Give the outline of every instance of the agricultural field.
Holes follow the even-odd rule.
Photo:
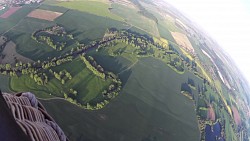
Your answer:
[[[9,85],[10,80],[9,82],[10,78],[9,76],[1,75],[0,76],[0,81],[1,79],[0,84],[0,88],[2,92],[11,92]]]
[[[184,75],[180,75],[163,63],[150,57],[151,58],[142,58],[135,66],[121,74],[122,81],[126,83],[120,96],[119,96],[103,110],[91,112],[83,111],[75,106],[71,106],[63,101],[54,100],[50,101],[43,101],[49,113],[53,116],[69,137],[73,140],[81,139],[82,140],[88,139],[99,140],[118,140],[122,138],[125,140],[136,140],[149,139],[154,137],[160,140],[166,138],[173,140],[199,140],[199,131],[196,119],[193,102],[180,94],[180,86],[182,82],[187,80],[188,76],[192,77],[192,73],[185,73]],[[124,59],[105,56],[99,53],[95,55],[96,60],[106,69],[119,72],[116,70],[123,70],[121,67],[114,70],[110,66],[123,66],[127,63]],[[65,111],[62,111],[55,105],[59,104],[64,106]],[[102,138],[97,137],[94,133],[97,129]],[[63,120],[59,115],[63,113],[71,116],[64,116]],[[171,131],[176,132],[176,135],[172,135],[166,134]],[[73,132],[66,127],[71,126],[75,132]],[[178,99],[179,102],[177,107],[174,99]],[[74,124],[74,120],[79,120],[79,124]],[[171,74],[159,76],[158,73]],[[168,83],[170,79],[178,82]],[[78,115],[77,117],[72,115]],[[189,113],[188,115],[184,113]]]
[[[119,21],[123,21],[124,20],[120,17],[110,12],[109,9],[111,8],[110,5],[107,4],[102,2],[96,1],[89,1],[85,0],[87,1],[73,1],[61,2],[57,4],[54,5],[59,6],[65,7],[71,9],[79,10],[80,11],[85,12],[98,16],[110,18],[110,19]]]
[[[112,3],[114,3],[128,7],[133,9],[137,9],[138,11],[138,7],[132,2],[128,0],[113,0]]]
[[[0,34],[6,36],[9,41],[1,52],[2,56],[0,67],[0,89],[7,92],[15,92],[30,91],[40,98],[47,110],[63,129],[70,140],[96,140],[100,141],[113,140],[145,141],[168,140],[188,140],[192,141],[201,140],[208,141],[218,138],[235,141],[240,132],[245,140],[246,129],[249,116],[245,114],[248,109],[243,87],[240,80],[234,78],[230,71],[224,71],[226,67],[213,50],[202,44],[197,39],[187,35],[184,31],[175,24],[175,19],[182,19],[178,16],[173,16],[175,12],[170,12],[172,8],[157,9],[156,5],[152,5],[153,1],[143,0],[115,0],[111,1],[105,0],[72,0],[68,1],[58,0],[47,0],[41,4],[24,5],[15,12],[11,13],[4,18],[0,18]],[[222,75],[229,75],[232,83],[237,82],[237,87],[233,92],[219,79],[216,71],[211,71],[216,65],[220,67]],[[207,52],[211,57],[218,60],[215,65],[203,51]],[[0,37],[0,46],[2,41]]]
[[[27,15],[28,17],[40,19],[44,20],[53,21],[57,18],[63,14],[63,13],[56,12],[39,9],[37,9],[33,11]]]
[[[135,26],[135,27],[145,31],[154,36],[159,37],[159,34],[156,22],[140,14],[139,14],[137,9],[128,8],[122,5],[120,5],[115,3],[111,5],[113,6],[112,7],[111,12],[115,14],[120,16],[121,17],[129,24],[131,24],[131,26]],[[144,24],[141,24],[142,23]]]
[[[105,81],[101,79],[94,75],[91,71],[87,69],[85,64],[78,58],[79,59],[76,59],[71,62],[66,63],[56,67],[51,68],[51,70],[58,73],[63,70],[68,72],[72,75],[72,79],[68,80],[63,84],[62,85],[61,81],[49,75],[52,79],[45,85],[40,85],[35,82],[30,76],[26,75],[24,75],[20,77],[12,77],[10,81],[10,86],[12,90],[16,92],[21,91],[29,91],[37,95],[38,97],[43,98],[51,98],[56,97],[60,99],[60,98],[64,98],[64,93],[68,93],[70,88],[71,89],[78,91],[76,99],[83,104],[90,103],[95,103],[95,100],[99,99],[100,95],[101,97],[101,92],[108,87],[111,83],[109,79]]]
[[[29,63],[27,62],[31,63],[33,62],[32,60],[21,55],[16,52],[16,45],[13,41],[9,41],[4,48],[3,52],[1,54],[5,57],[1,59],[0,58],[0,62],[4,64],[8,63],[9,64],[14,65],[18,62]]]
[[[0,18],[0,34],[3,34],[7,32],[17,25],[20,22],[26,17],[28,13],[29,13],[36,8],[33,6],[21,6],[23,7],[19,9],[18,12],[13,13],[12,15],[7,18],[3,19],[4,18]]]
[[[178,32],[171,32],[171,33],[175,40],[178,45],[182,48],[190,52],[194,53],[194,47],[193,49],[192,45],[186,35]]]
[[[87,44],[92,41],[97,40],[101,40],[106,32],[107,28],[115,28],[122,29],[128,26],[127,25],[127,24],[104,17],[98,16],[83,12],[81,12],[73,10],[69,10],[69,11],[57,19],[56,18],[56,22],[64,27],[65,27],[66,31],[67,31],[74,36],[76,40],[77,40],[81,43]]]
[[[6,11],[6,12],[1,15],[0,14],[0,18],[2,18],[6,19],[7,18],[19,10],[21,7],[12,7],[10,8]]]

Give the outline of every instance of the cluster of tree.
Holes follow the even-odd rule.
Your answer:
[[[30,77],[33,79],[34,79],[35,82],[39,85],[44,85],[48,83],[48,76],[44,73],[30,73]]]
[[[108,88],[108,89],[103,91],[102,94],[105,99],[110,100],[117,96],[118,95],[120,91],[122,86],[120,85],[122,84],[120,80],[119,80],[115,83],[114,81]]]
[[[110,34],[115,33],[115,37],[114,35],[109,42],[105,42],[105,43],[98,46],[98,50],[100,47],[111,46],[115,46],[119,41],[132,46],[135,47],[134,54],[136,54],[139,56],[146,56],[151,55],[158,58],[163,59],[168,59],[168,64],[173,67],[176,71],[183,72],[184,70],[184,65],[183,61],[184,56],[180,56],[179,52],[174,48],[172,44],[168,44],[169,47],[166,47],[166,44],[156,42],[151,38],[145,35],[140,35],[142,34],[135,33],[129,30],[117,30],[113,28],[106,31],[110,33]],[[114,52],[114,55],[119,55],[123,53],[126,49],[126,47],[119,49]],[[158,49],[161,53],[162,54],[155,54],[154,48]]]
[[[62,36],[63,37],[67,35],[67,37],[71,39],[73,39],[73,35],[68,35],[67,34],[64,28],[60,26],[57,25],[43,29],[35,31],[32,35],[32,39],[33,39],[40,43],[44,43],[48,45],[54,49],[58,51],[60,51],[64,49],[66,45],[66,42],[58,42],[54,41],[50,35],[58,36]],[[42,35],[40,34],[43,33]]]
[[[69,88],[67,95],[65,92],[64,95],[65,100],[66,100],[72,103],[81,107],[82,107],[84,106],[77,101],[77,96],[78,92],[75,90],[71,88],[70,90]]]
[[[105,74],[103,69],[99,64],[98,66],[96,62],[92,57],[88,56],[87,58],[85,54],[81,54],[83,55],[80,55],[81,60],[85,63],[86,67],[90,70],[97,76],[103,79],[105,79]]]
[[[44,69],[48,69],[52,67],[58,66],[62,64],[67,62],[71,62],[73,60],[73,56],[68,56],[66,57],[61,57],[57,58],[55,57],[49,61],[45,61],[41,63],[37,62],[37,67],[42,67]]]
[[[66,42],[60,42],[62,43],[56,42],[55,44],[55,42],[51,37],[47,36],[39,36],[36,38],[36,42],[37,41],[40,43],[45,43],[54,49],[58,51],[59,51],[63,50],[66,44]]]
[[[71,74],[65,70],[63,70],[58,73],[50,69],[49,72],[54,75],[54,77],[60,81],[61,81],[62,85],[63,83],[64,85],[67,80],[71,80],[72,78]]]
[[[61,26],[57,25],[50,27],[44,29],[44,31],[45,31],[52,34],[59,36],[63,36],[67,34],[65,29]]]

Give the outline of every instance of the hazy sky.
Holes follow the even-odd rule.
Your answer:
[[[220,45],[226,50],[235,61],[238,66],[242,71],[246,77],[249,83],[250,81],[250,0],[164,0],[172,4],[177,8],[183,12],[184,12],[203,28],[205,30],[210,33],[213,38],[217,40]]]

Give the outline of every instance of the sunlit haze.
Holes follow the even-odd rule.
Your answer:
[[[246,0],[165,0],[186,14],[202,27],[206,31],[215,39],[216,39],[221,46],[227,51],[247,78],[248,82],[250,82],[250,64],[249,66],[250,49],[250,1]]]

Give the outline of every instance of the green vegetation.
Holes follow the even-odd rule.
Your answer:
[[[28,13],[32,11],[35,7],[31,6],[23,6],[23,7],[13,14],[7,18],[5,19],[0,18],[0,34],[3,34],[4,33],[20,22],[25,18]]]
[[[16,65],[0,64],[0,90],[12,92],[30,91],[39,97],[47,100],[43,102],[50,113],[55,118],[71,140],[127,140],[199,140],[200,132],[203,138],[205,133],[204,129],[205,125],[212,125],[217,122],[221,122],[222,128],[221,134],[225,134],[225,140],[237,140],[237,131],[245,133],[247,125],[243,121],[240,126],[235,124],[231,108],[233,106],[238,107],[237,103],[243,103],[248,100],[238,101],[244,90],[241,86],[241,81],[230,79],[230,83],[236,83],[236,89],[240,89],[240,93],[230,90],[217,78],[217,74],[211,75],[210,70],[214,65],[212,61],[202,53],[201,48],[214,58],[218,58],[216,54],[205,45],[199,44],[198,38],[190,40],[197,54],[196,58],[181,50],[172,37],[171,32],[183,32],[174,23],[173,18],[165,19],[151,9],[147,9],[143,4],[133,0],[139,11],[117,4],[107,5],[109,4],[94,1],[68,2],[51,2],[54,6],[41,4],[38,8],[65,13],[53,22],[26,17],[26,15],[39,5],[25,6],[7,19],[0,19],[0,33],[8,32],[4,35],[17,44],[17,52],[35,61],[31,63],[16,62]],[[225,71],[224,63],[218,59],[219,68],[223,74],[230,75],[229,71]],[[245,121],[247,116],[242,116],[240,120]],[[244,115],[244,111],[239,109],[239,114]],[[62,30],[53,29],[55,26]]]
[[[113,20],[106,17],[102,17],[94,15],[87,13],[71,10],[68,11],[68,12],[56,19],[56,22],[65,28],[65,30],[69,32],[68,33],[73,35],[75,39],[79,41],[81,43],[87,44],[95,40],[101,40],[103,37],[107,28],[111,28],[114,27],[118,29],[122,29],[126,27],[126,25],[125,24],[118,21]]]
[[[54,49],[58,51],[62,51],[67,46],[71,48],[75,48],[73,47],[80,43],[77,42],[77,44],[74,40],[73,35],[68,35],[66,32],[63,27],[58,26],[54,26],[41,30],[37,31],[32,34],[32,39],[33,39],[40,43],[46,44]]]
[[[123,21],[124,20],[120,17],[112,13],[108,10],[112,8],[108,5],[108,4],[96,1],[71,1],[67,2],[61,2],[55,5],[65,7],[71,9],[73,9],[85,12],[99,16],[106,17],[110,18],[111,19],[119,21]]]
[[[159,37],[159,31],[158,33],[157,23],[155,21],[145,17],[143,15],[139,14],[137,10],[135,9],[129,8],[122,5],[116,4],[112,4],[112,7],[111,12],[117,15],[118,15],[124,19],[125,19],[125,21],[135,27],[145,31],[157,37]]]
[[[139,9],[140,11],[138,13],[154,21],[158,24],[158,20],[153,14],[148,11],[146,11],[148,10],[144,8],[146,7],[143,7],[139,1],[140,0],[131,0],[131,2],[135,4]]]
[[[153,136],[159,140],[167,138],[171,140],[199,140],[199,131],[195,112],[193,102],[180,94],[180,84],[190,78],[195,76],[189,72],[182,75],[180,75],[174,71],[165,64],[157,59],[150,57],[141,58],[138,63],[131,68],[119,75],[124,85],[123,89],[120,95],[106,107],[102,110],[98,110],[93,113],[79,109],[62,101],[54,100],[49,102],[47,101],[43,101],[50,114],[58,121],[59,125],[63,128],[67,135],[71,135],[71,139],[75,140],[81,136],[83,138],[90,138],[94,140],[118,140],[122,137],[126,140],[140,140],[145,138],[149,138]],[[102,65],[104,69],[108,69],[113,72],[119,73],[119,70],[122,71],[123,66],[128,67],[126,58],[121,57],[103,56],[103,51],[92,53],[94,58]],[[174,132],[177,134],[176,135],[168,134],[162,134],[161,132],[169,131]],[[96,130],[100,131],[100,135],[105,137],[100,139],[95,133]],[[58,115],[65,114],[70,115],[63,119]],[[195,80],[196,83],[201,83],[199,79]],[[78,124],[74,124],[75,120],[80,121]],[[176,106],[176,100],[182,102],[178,102],[178,106]],[[161,128],[161,131],[156,130],[152,130]],[[58,107],[55,105],[62,105],[62,107]],[[62,112],[60,108],[65,108]],[[69,131],[69,126],[73,127]],[[92,128],[86,128],[86,126],[90,127]],[[73,129],[75,132],[71,132]]]
[[[50,65],[44,65],[45,70],[39,70],[43,72],[41,73],[35,69],[33,74],[32,72],[28,75],[23,75],[19,77],[16,76],[11,78],[10,88],[14,91],[30,91],[34,93],[38,96],[42,98],[48,98],[56,96],[56,97],[65,98],[71,102],[80,106],[89,103],[92,105],[103,101],[104,97],[102,93],[107,88],[109,91],[112,81],[109,77],[105,81],[92,73],[80,59],[74,59],[74,60],[60,63],[56,65],[50,67]],[[33,70],[34,69],[28,69],[26,72],[24,69],[23,73],[28,73]]]
[[[170,41],[175,43],[175,41],[172,35],[171,34],[171,33],[168,28],[166,28],[160,24],[158,24],[158,29],[161,37],[162,37]]]
[[[10,76],[9,78],[9,76],[1,75],[0,76],[0,81],[1,79],[0,84],[0,88],[2,92],[11,92],[9,85]]]

